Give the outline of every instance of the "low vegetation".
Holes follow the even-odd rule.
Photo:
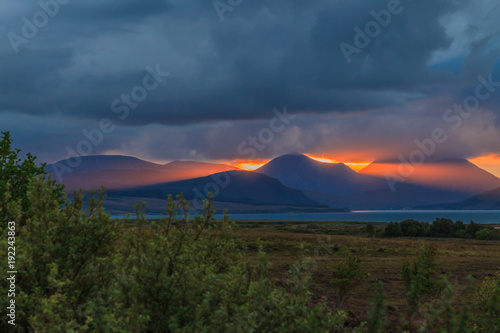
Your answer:
[[[383,235],[385,237],[412,237],[463,238],[467,238],[483,240],[500,240],[500,230],[496,229],[492,226],[486,226],[472,222],[465,224],[461,221],[454,222],[453,220],[444,218],[436,218],[433,223],[423,222],[409,219],[400,223],[396,222],[390,222],[385,228]]]

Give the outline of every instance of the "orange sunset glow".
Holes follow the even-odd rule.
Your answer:
[[[473,163],[479,167],[484,169],[498,177],[500,177],[500,156],[498,155],[485,155],[487,156],[483,156],[468,160]]]
[[[370,164],[370,162],[343,162],[333,159],[328,158],[323,155],[322,156],[306,155],[310,158],[320,162],[327,163],[343,163],[350,167],[352,169],[358,172]]]
[[[496,155],[485,155],[487,156],[476,157],[478,158],[469,159],[469,161],[493,174],[498,177],[500,177],[500,156]],[[317,161],[324,163],[343,163],[345,164],[357,172],[369,166],[371,162],[344,162],[321,155],[317,155],[305,154],[310,158]],[[256,170],[270,161],[271,160],[259,160],[255,161],[238,161],[230,164],[240,169],[248,171],[252,171]],[[432,175],[432,172],[429,174]]]
[[[343,163],[345,164],[357,172],[361,170],[370,164],[370,162],[343,162],[333,159],[323,156],[325,155],[318,156],[306,154],[306,156],[314,160],[324,163]],[[230,164],[240,169],[248,171],[254,171],[261,167],[271,160],[260,160],[256,161],[237,161]]]
[[[232,165],[240,169],[248,171],[253,171],[259,168],[268,162],[268,160],[264,161],[254,162],[245,161],[241,161],[237,162],[234,164]]]
[[[325,157],[324,155],[320,156],[308,155],[306,154],[308,157],[317,161],[325,163],[340,163],[339,161]]]

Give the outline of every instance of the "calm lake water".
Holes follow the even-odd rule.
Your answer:
[[[383,211],[380,210],[376,211],[354,211],[346,213],[294,213],[272,214],[231,214],[230,218],[236,220],[277,220],[300,221],[349,221],[372,222],[391,222],[389,221],[399,222],[408,219],[431,222],[437,218],[448,218],[454,220],[461,220],[466,223],[473,221],[477,223],[490,224],[500,224],[500,210],[484,210],[464,211],[436,210],[432,211],[418,210],[397,210]],[[216,215],[216,218],[221,218],[223,215]]]
[[[407,219],[414,219],[420,221],[432,222],[437,218],[448,218],[455,221],[460,220],[468,224],[471,220],[477,223],[488,224],[500,224],[500,210],[464,210],[460,211],[446,210],[366,210],[364,211],[358,211],[333,213],[285,213],[263,214],[230,214],[230,218],[234,220],[253,220],[264,221],[268,220],[281,221],[330,221],[385,222],[400,222]],[[145,217],[153,219],[162,217],[162,215],[148,215]],[[215,218],[220,220],[224,215],[216,213]],[[112,215],[112,218],[122,218],[125,216]],[[135,214],[130,217],[134,218]]]

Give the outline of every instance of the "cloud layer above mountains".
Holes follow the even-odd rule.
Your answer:
[[[65,158],[67,145],[74,148],[87,137],[81,131],[95,129],[103,119],[111,119],[115,128],[103,137],[102,143],[93,146],[92,153],[122,153],[155,160],[188,159],[247,159],[238,146],[268,127],[275,107],[297,115],[283,131],[273,132],[273,137],[257,155],[263,159],[294,151],[328,155],[339,159],[364,160],[387,158],[413,150],[416,141],[427,139],[435,128],[443,128],[450,139],[438,147],[439,156],[466,157],[500,153],[500,85],[457,127],[455,122],[442,120],[447,111],[475,94],[479,75],[500,83],[500,27],[497,22],[500,6],[494,0],[378,1],[307,1],[291,0],[265,1],[231,0],[211,1],[160,0],[140,2],[130,0],[98,1],[42,0],[37,3],[0,3],[0,113],[0,130],[11,130],[19,148],[31,151],[47,161]],[[340,45],[356,47],[348,62]],[[169,74],[156,78],[150,70]],[[365,30],[375,26],[377,16],[379,30]],[[395,8],[389,19],[383,15]],[[359,27],[365,37],[356,36]],[[46,12],[47,22],[39,12]]]

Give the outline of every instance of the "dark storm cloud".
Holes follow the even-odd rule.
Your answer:
[[[220,22],[211,2],[154,1],[140,2],[130,0],[106,2],[91,1],[81,2],[73,1],[61,7],[59,13],[26,45],[21,45],[19,54],[13,53],[6,38],[1,45],[0,83],[2,98],[1,109],[34,114],[47,114],[62,112],[69,116],[99,118],[109,114],[111,101],[141,82],[145,66],[160,64],[163,70],[173,73],[168,83],[141,105],[140,116],[128,118],[129,124],[163,123],[167,124],[229,119],[253,119],[263,117],[268,110],[285,103],[295,112],[316,112],[361,110],[404,104],[409,97],[405,94],[418,92],[427,84],[451,81],[449,73],[430,69],[427,65],[433,52],[449,47],[453,37],[447,35],[438,19],[457,10],[457,1],[402,1],[403,13],[393,17],[390,25],[348,65],[339,47],[340,42],[353,43],[355,25],[361,27],[374,18],[370,14],[371,10],[380,11],[387,7],[386,1],[324,1],[311,3],[300,1],[244,2],[232,12],[226,12],[224,21]],[[3,15],[8,18],[1,32],[19,32],[22,25],[21,18],[12,17],[6,10]],[[24,10],[27,18],[40,8],[33,6]],[[123,67],[109,68],[106,63],[123,63]],[[92,75],[84,72],[95,64]],[[135,56],[131,63],[126,61],[131,53]]]
[[[355,26],[364,29],[367,23],[374,20],[371,11],[379,12],[388,8],[388,1],[301,1],[297,0],[245,1],[226,13],[222,22],[211,1],[154,1],[140,2],[135,0],[85,1],[73,0],[59,7],[59,12],[15,53],[7,36],[11,32],[22,36],[23,16],[31,21],[40,7],[36,2],[0,4],[0,130],[15,129],[25,147],[42,153],[45,160],[63,158],[66,144],[76,145],[82,138],[81,130],[95,128],[102,118],[111,118],[117,127],[93,153],[123,152],[154,159],[192,158],[197,159],[240,158],[234,145],[260,129],[270,116],[273,108],[286,105],[289,111],[304,115],[280,137],[262,151],[261,158],[292,151],[327,151],[345,156],[356,150],[375,158],[411,149],[414,139],[428,135],[429,130],[441,124],[444,111],[474,92],[478,76],[491,74],[500,82],[500,44],[497,20],[500,8],[493,0],[469,0],[401,1],[401,13],[392,16],[390,24],[347,62],[339,45],[344,42],[355,46]],[[471,156],[484,147],[491,152],[500,147],[471,139],[470,132],[490,140],[495,137],[491,128],[500,105],[500,92],[483,102],[477,117],[464,126],[464,133],[451,133],[445,150],[455,155]],[[111,109],[112,103],[142,84],[148,67],[157,67],[170,75],[123,119]],[[23,127],[29,128],[29,134],[23,133]]]

